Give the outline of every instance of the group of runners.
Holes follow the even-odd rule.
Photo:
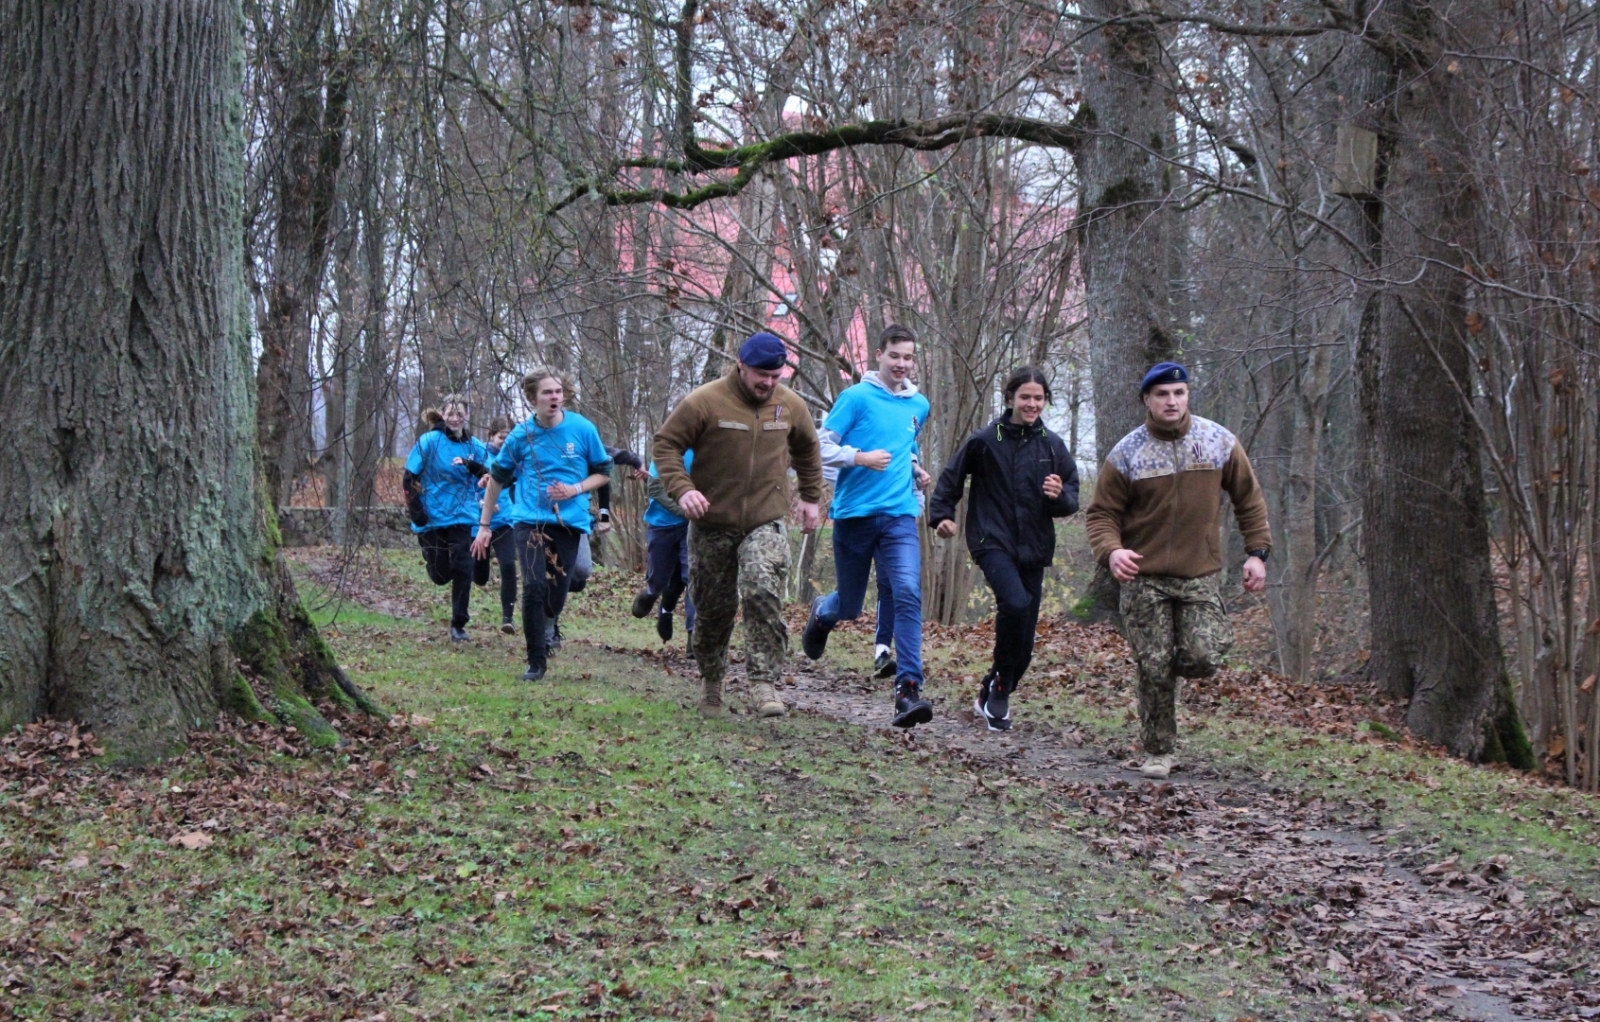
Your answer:
[[[568,406],[569,392],[556,368],[536,367],[521,382],[534,414],[518,426],[497,418],[487,444],[470,435],[465,400],[447,397],[405,464],[407,502],[431,580],[452,587],[451,640],[465,641],[471,586],[487,584],[491,551],[501,570],[502,629],[512,633],[518,569],[528,682],[541,680],[560,641],[559,617],[569,594],[585,580],[589,533],[609,530],[608,482],[617,463],[648,482],[646,587],[631,602],[635,618],[655,612],[657,633],[667,641],[680,599],[702,684],[699,709],[710,717],[726,713],[727,646],[742,611],[749,709],[764,718],[788,712],[777,690],[789,644],[782,608],[790,562],[789,519],[809,534],[820,525],[825,482],[829,482],[836,589],[812,601],[800,644],[808,659],[822,659],[834,627],[863,613],[870,572],[877,571],[874,673],[893,680],[892,725],[906,729],[933,719],[922,660],[921,520],[946,540],[960,533],[995,597],[994,654],[974,697],[973,714],[994,732],[1012,728],[1011,699],[1031,662],[1046,572],[1056,553],[1056,521],[1079,511],[1079,484],[1074,455],[1042,419],[1053,396],[1045,372],[1031,365],[1013,371],[1002,386],[1004,412],[969,437],[933,480],[918,447],[931,407],[913,380],[918,342],[910,329],[890,324],[873,346],[877,367],[841,393],[818,427],[801,397],[781,382],[789,352],[783,340],[765,331],[745,339],[729,372],[689,393],[654,435],[649,465],[632,452],[605,445],[593,423]],[[1227,492],[1245,542],[1244,589],[1261,592],[1271,545],[1265,502],[1241,443],[1222,426],[1188,412],[1189,374],[1181,364],[1163,361],[1137,380],[1147,420],[1116,444],[1101,467],[1085,518],[1093,553],[1120,585],[1120,615],[1138,665],[1143,775],[1162,779],[1175,769],[1177,679],[1214,674],[1233,641],[1221,594],[1221,495]]]

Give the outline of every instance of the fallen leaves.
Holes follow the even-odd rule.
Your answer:
[[[172,835],[167,841],[168,845],[179,847],[189,850],[200,850],[210,847],[214,842],[214,836],[203,831],[189,831]]]

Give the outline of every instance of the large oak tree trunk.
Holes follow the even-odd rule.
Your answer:
[[[1138,393],[1139,378],[1150,365],[1177,355],[1177,341],[1172,332],[1168,262],[1171,251],[1170,166],[1161,159],[1170,149],[1174,126],[1161,80],[1162,43],[1155,28],[1143,23],[1111,24],[1089,36],[1081,73],[1083,98],[1077,122],[1086,134],[1074,152],[1081,188],[1081,264],[1085,278],[1098,456],[1103,458],[1123,435],[1143,422],[1145,412]],[[1084,11],[1098,18],[1128,17],[1140,6],[1127,0],[1091,0]]]
[[[1151,364],[1175,357],[1179,346],[1172,330],[1168,267],[1172,250],[1170,166],[1161,159],[1172,147],[1173,121],[1161,83],[1163,47],[1156,28],[1146,22],[1109,24],[1089,36],[1081,65],[1082,101],[1076,120],[1085,137],[1073,150],[1080,183],[1080,260],[1084,276],[1097,454],[1102,460],[1120,438],[1143,422],[1145,412],[1138,393],[1139,380]],[[1091,586],[1093,617],[1117,619],[1118,586],[1108,571],[1100,567]],[[1131,0],[1088,0],[1084,12],[1100,19],[1128,18],[1142,6]]]
[[[145,3],[89,0],[73,4],[8,4],[0,9],[0,356],[0,407],[6,408],[14,460],[0,482],[6,512],[0,530],[0,727],[46,716],[74,718],[92,727],[123,757],[157,754],[213,720],[219,706],[287,718],[332,738],[305,698],[307,690],[357,702],[302,610],[275,546],[275,527],[260,495],[241,245],[242,182],[239,9],[236,2]],[[241,662],[263,682],[264,708],[240,671]]]
[[[1392,130],[1382,185],[1377,257],[1383,280],[1408,283],[1377,294],[1362,327],[1358,381],[1369,456],[1363,532],[1370,580],[1373,676],[1388,692],[1411,699],[1406,722],[1412,731],[1469,760],[1505,760],[1531,767],[1531,752],[1520,725],[1503,660],[1493,588],[1478,433],[1469,413],[1471,367],[1462,333],[1466,318],[1466,278],[1457,268],[1469,252],[1482,203],[1468,169],[1465,127],[1474,117],[1464,88],[1442,55],[1445,25],[1470,23],[1473,14],[1463,5],[1448,18],[1431,3],[1412,0],[1393,13],[1396,65]]]

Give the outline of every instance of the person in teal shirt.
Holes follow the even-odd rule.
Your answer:
[[[670,641],[673,635],[674,610],[680,597],[685,598],[685,630],[692,634],[695,621],[694,603],[687,595],[689,565],[688,544],[688,521],[659,480],[654,461],[648,467],[650,499],[642,518],[646,526],[646,585],[633,599],[631,611],[635,618],[646,618],[659,597],[660,605],[656,618],[656,631],[663,642]],[[684,470],[689,471],[692,465],[693,450],[684,453]]]
[[[496,505],[502,488],[516,484],[510,515],[515,545],[523,576],[521,610],[528,665],[523,680],[536,681],[544,677],[548,664],[547,616],[559,615],[565,602],[580,539],[593,529],[588,496],[608,481],[611,462],[595,426],[587,418],[564,408],[566,388],[558,369],[542,366],[529,371],[522,380],[522,389],[535,414],[514,429],[489,466],[490,476],[483,503],[486,510]],[[492,516],[480,513],[478,533],[471,546],[474,557],[486,558],[492,542]]]
[[[455,393],[442,399],[440,410],[427,409],[423,420],[430,428],[419,437],[405,463],[402,481],[409,516],[431,581],[436,585],[452,587],[450,637],[452,641],[465,641],[475,566],[472,551],[472,524],[478,518],[478,489],[466,463],[486,459],[488,449],[467,429],[468,407],[464,396]]]
[[[921,657],[920,539],[917,522],[921,509],[917,493],[931,479],[917,461],[918,437],[927,420],[930,404],[909,377],[915,361],[916,338],[908,328],[893,323],[881,333],[877,345],[878,369],[839,395],[819,429],[824,465],[838,470],[830,512],[838,589],[815,599],[801,641],[806,656],[814,660],[824,655],[829,634],[839,621],[855,619],[862,612],[870,567],[874,566],[892,594],[896,656],[893,727],[909,727],[932,720],[932,705],[920,694],[924,680]]]

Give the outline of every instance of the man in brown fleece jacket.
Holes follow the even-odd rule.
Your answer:
[[[1121,585],[1120,606],[1125,632],[1138,662],[1141,736],[1146,758],[1140,770],[1145,777],[1166,778],[1175,767],[1177,677],[1209,677],[1220,665],[1234,638],[1221,601],[1219,574],[1222,564],[1218,524],[1221,491],[1229,493],[1248,554],[1243,567],[1244,589],[1257,593],[1265,588],[1265,561],[1272,547],[1266,505],[1246,453],[1234,435],[1216,423],[1188,414],[1188,371],[1177,363],[1165,362],[1152,367],[1140,384],[1147,409],[1147,421],[1116,444],[1101,469],[1085,521],[1094,553]]]
[[[813,420],[800,396],[779,382],[788,352],[782,340],[769,333],[757,333],[743,342],[735,370],[691,392],[655,434],[653,455],[663,487],[690,520],[690,591],[698,615],[692,646],[704,682],[701,711],[709,716],[722,715],[727,646],[741,603],[744,611],[747,674],[752,713],[781,717],[787,710],[775,691],[788,647],[781,607],[791,555],[784,520],[791,504],[787,473],[792,464],[799,481],[798,510],[803,530],[811,533],[818,526],[822,483],[820,444]],[[684,452],[693,450],[692,471],[684,470]]]

